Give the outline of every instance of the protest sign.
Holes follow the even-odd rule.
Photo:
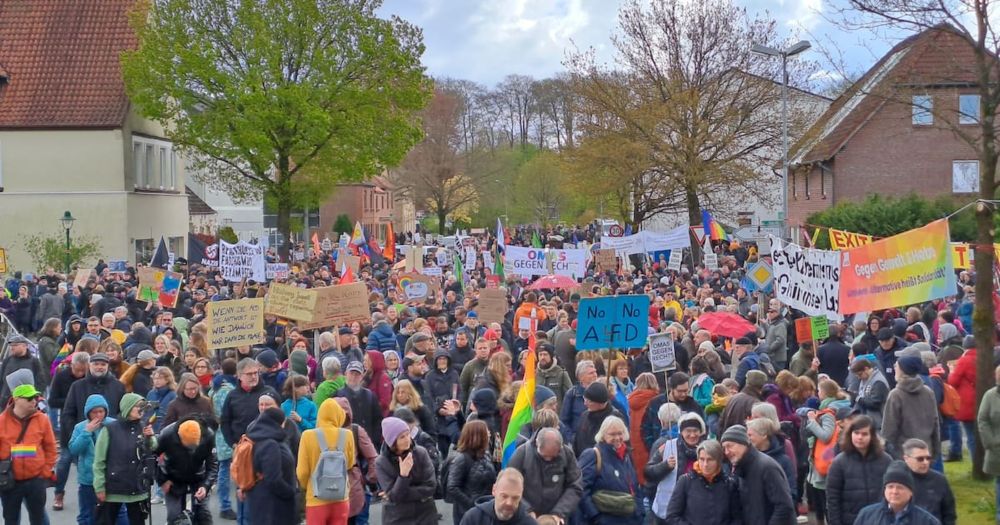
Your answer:
[[[219,243],[220,249],[219,261],[221,274],[228,281],[235,282],[248,279],[263,283],[266,279],[266,271],[263,246],[251,244],[245,241],[241,241],[235,244],[230,244],[220,239]]]
[[[794,327],[795,325],[795,330],[796,340],[800,342],[812,340],[812,321],[810,317],[803,317],[795,320]]]
[[[127,261],[123,260],[112,260],[108,262],[108,268],[111,273],[124,274],[127,270]]]
[[[422,301],[427,299],[430,294],[440,289],[440,280],[436,277],[431,277],[419,274],[407,274],[400,277],[398,285],[400,291],[402,295],[402,300],[407,301]]]
[[[524,277],[529,277],[549,274],[550,267],[554,274],[575,277],[584,277],[586,270],[586,250],[580,249],[543,249],[511,246],[507,246],[505,253],[505,271]]]
[[[176,306],[179,293],[183,278],[182,274],[175,272],[163,272],[161,283],[158,295],[158,299],[161,305],[166,308],[172,308]]]
[[[818,341],[819,341],[829,338],[829,322],[826,316],[815,316],[811,318],[812,339]]]
[[[595,261],[602,271],[613,270],[616,266],[616,259],[615,250],[611,249],[599,249],[596,254]]]
[[[265,275],[268,280],[277,279],[287,279],[289,276],[289,267],[287,263],[267,263],[265,267]]]
[[[578,316],[577,341],[577,350],[588,350],[612,348],[642,348],[646,343],[648,332],[648,315],[650,300],[647,295],[624,295],[620,296],[582,299]]]
[[[277,283],[270,284],[266,300],[265,314],[273,315],[299,321],[312,321],[317,295],[314,290],[300,288],[295,286]]]
[[[4,248],[0,248],[0,273],[6,273],[8,270],[6,250]]]
[[[137,293],[137,299],[146,302],[151,302],[157,299],[158,291],[162,283],[162,276],[163,270],[151,267],[141,267],[137,269],[137,274],[139,285],[139,289]]]
[[[489,252],[485,251],[481,253],[483,260],[483,268],[492,272],[494,268],[494,260],[492,254]]]
[[[474,267],[476,260],[476,249],[473,247],[464,247],[464,255],[463,259],[466,267]]]
[[[873,239],[871,235],[862,234],[843,231],[830,228],[829,233],[830,242],[832,250],[846,250],[857,247],[867,245],[872,243]]]
[[[442,267],[446,266],[450,264],[450,260],[448,250],[444,247],[437,249],[436,254],[436,261],[438,266]]]
[[[421,274],[428,276],[440,277],[444,274],[442,268],[435,266],[424,267]]]
[[[684,224],[663,233],[645,230],[630,236],[619,237],[601,236],[601,248],[612,249],[625,255],[629,255],[666,250],[677,250],[690,247],[689,224]]]
[[[668,270],[679,271],[682,263],[682,255],[681,251],[677,250],[671,251],[669,262],[667,266]]]
[[[314,289],[317,295],[313,321],[300,323],[300,328],[304,330],[344,325],[354,321],[365,322],[370,322],[371,315],[369,308],[367,286],[363,283],[352,283],[340,285],[324,287]]]
[[[321,250],[326,253],[330,252],[333,248],[332,241],[327,237],[326,237],[322,239],[321,244]]]
[[[360,256],[348,255],[345,262],[347,266],[356,277],[360,275],[360,264],[361,260]]]
[[[719,268],[718,255],[709,251],[704,254],[704,264],[706,269],[711,270],[718,270]]]
[[[795,244],[783,244],[780,239],[771,237],[773,282],[776,296],[782,303],[812,316],[822,315],[836,320],[840,320],[841,271],[839,267],[840,252],[803,248]]]
[[[506,292],[495,288],[486,288],[479,291],[479,302],[476,311],[481,323],[487,323],[496,322],[502,324],[507,311],[507,299]]]
[[[869,311],[920,303],[955,294],[956,281],[949,243],[949,225],[947,219],[941,219],[924,226],[841,253],[840,312],[844,315],[864,310]]]
[[[673,338],[672,334],[667,333],[653,335],[649,337],[649,358],[653,372],[658,372],[672,370],[676,369],[676,361]]]
[[[80,268],[77,269],[75,278],[73,282],[73,286],[77,288],[84,289],[86,286],[94,270],[90,268]]]
[[[964,270],[972,268],[975,260],[975,251],[970,244],[951,242],[951,246],[954,270]],[[1000,261],[1000,244],[993,244],[995,261]]]
[[[208,327],[208,350],[258,344],[264,342],[264,299],[260,298],[222,301],[207,302],[205,323]]]

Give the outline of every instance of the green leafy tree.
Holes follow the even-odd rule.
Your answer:
[[[31,259],[37,272],[49,267],[59,270],[65,269],[67,251],[63,232],[57,232],[49,234],[22,235],[22,240],[25,250]],[[83,235],[73,237],[70,244],[69,259],[71,268],[81,267],[85,262],[95,260],[102,252],[102,246],[98,237]]]
[[[231,226],[224,226],[218,229],[218,238],[230,244],[235,244],[239,242],[238,236],[234,230]]]
[[[332,231],[339,235],[346,233],[350,235],[353,231],[353,224],[348,215],[344,214],[338,215],[332,228]]]
[[[408,150],[422,138],[416,114],[428,101],[432,87],[419,60],[424,50],[421,30],[395,16],[387,20],[377,17],[380,0],[147,0],[138,4],[131,18],[138,37],[137,49],[123,54],[122,65],[127,93],[143,115],[162,124],[176,146],[187,153],[199,177],[227,191],[237,201],[265,196],[276,205],[278,230],[288,239],[291,210],[304,202],[328,195],[337,182],[366,180],[402,160]]]

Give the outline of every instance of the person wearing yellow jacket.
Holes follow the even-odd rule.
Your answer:
[[[347,523],[349,512],[349,491],[345,491],[344,499],[340,501],[329,501],[316,498],[312,485],[312,475],[320,459],[321,451],[317,436],[317,432],[322,432],[328,449],[332,450],[336,447],[341,433],[345,433],[343,449],[349,471],[355,465],[356,453],[353,435],[350,429],[341,428],[345,420],[345,412],[333,398],[324,401],[319,410],[315,429],[306,430],[302,435],[299,447],[297,467],[296,471],[300,487],[306,488],[306,525],[342,525]]]

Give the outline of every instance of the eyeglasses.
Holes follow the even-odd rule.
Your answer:
[[[914,460],[922,463],[924,462],[928,462],[932,461],[932,457],[928,455],[926,456],[907,456]]]

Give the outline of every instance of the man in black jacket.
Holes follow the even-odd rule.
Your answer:
[[[577,508],[583,493],[581,474],[576,458],[571,449],[563,444],[562,437],[558,429],[544,427],[539,429],[535,436],[518,447],[511,458],[508,467],[515,469],[524,476],[524,501],[529,511],[536,516],[550,515],[567,523],[569,518]]]
[[[108,416],[117,418],[119,404],[125,393],[124,385],[108,371],[110,361],[107,355],[100,352],[91,356],[89,360],[89,374],[85,377],[74,382],[70,387],[60,417],[60,447],[67,447],[75,424],[87,418],[84,409],[88,397],[93,394],[101,394],[109,404]]]
[[[239,382],[239,387],[232,390],[226,398],[221,411],[220,426],[225,442],[231,446],[235,445],[246,432],[250,423],[256,419],[260,412],[258,405],[259,398],[266,393],[276,400],[280,398],[276,391],[260,382],[260,367],[256,360],[250,359],[242,359],[237,365],[237,378]]]
[[[591,448],[595,445],[595,435],[605,419],[610,416],[615,416],[623,420],[627,419],[616,409],[610,404],[610,392],[605,384],[595,381],[588,386],[584,393],[584,400],[587,411],[582,415],[574,436],[573,449],[578,458],[586,449]]]
[[[206,498],[217,477],[218,469],[215,446],[215,434],[208,425],[193,416],[173,423],[162,429],[158,437],[156,453],[162,454],[156,474],[156,480],[163,490],[167,513],[167,522],[171,523],[180,517],[186,505],[187,496],[193,493],[194,500],[192,509],[196,523],[203,525],[210,525],[212,521]]]
[[[742,425],[733,425],[722,434],[721,442],[726,456],[734,468],[734,473],[739,479],[739,489],[744,523],[778,525],[790,525],[796,522],[796,513],[784,472],[776,461],[756,449],[749,440],[746,428]]]
[[[681,372],[676,372],[669,376],[667,387],[667,393],[658,395],[651,400],[643,416],[641,424],[641,438],[651,450],[653,442],[659,438],[662,429],[658,414],[660,406],[667,402],[671,402],[677,405],[681,410],[682,415],[690,412],[698,415],[704,419],[703,410],[690,394],[691,390],[688,374]]]
[[[512,468],[506,468],[499,473],[492,489],[493,498],[485,497],[474,507],[467,511],[459,525],[492,525],[496,524],[513,525],[537,525],[536,520],[529,515],[526,506],[522,501],[522,497],[524,486],[523,476],[516,470]]]
[[[843,342],[840,325],[835,324],[831,324],[829,328],[829,336],[825,343],[821,344],[818,349],[817,358],[820,364],[818,371],[821,374],[826,374],[840,385],[846,385],[848,371],[850,364],[850,347]]]
[[[334,395],[345,398],[350,404],[352,415],[352,422],[363,428],[375,443],[381,443],[382,439],[381,432],[381,425],[382,415],[379,403],[372,392],[363,386],[364,371],[362,363],[355,361],[348,363],[345,378],[347,384]]]
[[[933,458],[925,441],[914,438],[903,442],[903,459],[913,475],[914,483],[912,502],[931,513],[944,525],[955,525],[957,518],[955,499],[947,478],[941,473],[931,470],[930,466]]]
[[[72,355],[70,366],[65,367],[56,374],[52,381],[49,398],[47,400],[50,410],[55,412],[54,417],[61,418],[71,386],[86,376],[90,359],[90,355],[84,352],[77,352]],[[58,431],[60,436],[60,456],[56,466],[56,474],[57,478],[53,506],[53,510],[62,510],[65,488],[72,462],[72,455],[68,449],[68,441],[71,436],[72,428],[69,434],[63,434],[60,427]],[[62,442],[64,436],[66,441]]]

